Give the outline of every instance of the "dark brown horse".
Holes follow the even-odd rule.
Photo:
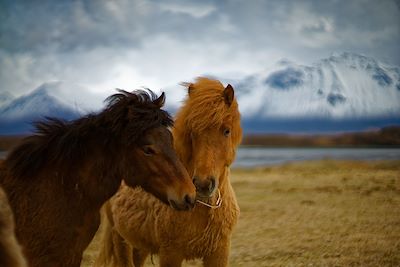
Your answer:
[[[99,210],[103,203],[117,192],[123,178],[125,183],[131,187],[140,186],[161,200],[177,209],[187,210],[193,207],[195,199],[195,189],[184,167],[173,150],[172,137],[168,127],[172,126],[172,120],[167,112],[161,110],[165,100],[164,93],[159,98],[152,92],[137,91],[132,93],[120,90],[119,93],[108,98],[108,106],[100,113],[87,116],[71,122],[65,122],[55,119],[50,119],[36,124],[37,133],[27,138],[9,154],[0,170],[0,183],[8,194],[10,203],[15,215],[17,237],[22,245],[30,266],[79,266],[83,252],[93,237],[99,225]]]

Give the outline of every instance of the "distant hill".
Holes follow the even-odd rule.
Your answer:
[[[393,147],[400,147],[400,126],[390,126],[378,130],[370,131],[356,132],[337,134],[301,135],[295,134],[253,134],[245,135],[242,142],[241,146],[253,146],[276,147]],[[6,151],[11,149],[17,145],[21,141],[24,136],[0,136],[0,151]]]
[[[247,133],[261,132],[316,133],[347,131],[358,131],[370,128],[380,128],[393,124],[400,124],[400,67],[390,66],[366,56],[350,53],[340,53],[319,61],[309,66],[300,65],[283,59],[270,69],[262,73],[257,73],[238,80],[231,79],[226,81],[234,84],[239,102],[244,128]]]
[[[251,75],[235,82],[235,86],[244,118],[309,118],[314,117],[339,119],[393,116],[400,116],[400,68],[395,66],[389,66],[372,58],[357,54],[349,53],[340,53],[319,61],[309,66],[300,65],[290,61],[282,60],[270,69],[264,72]]]
[[[14,99],[7,93],[0,95],[0,100],[4,99],[0,104],[0,135],[7,135],[24,134],[29,133],[32,129],[32,122],[47,116],[61,118],[67,120],[75,119],[85,114],[99,109],[102,105],[101,98],[97,95],[91,93],[85,88],[79,85],[62,82],[45,83],[27,94]]]
[[[389,126],[391,127],[386,127],[379,130],[372,131],[356,132],[336,134],[304,135],[276,134],[253,134],[247,135],[243,138],[242,145],[249,146],[283,147],[384,147],[400,147],[400,126]]]

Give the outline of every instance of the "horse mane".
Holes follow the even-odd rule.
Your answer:
[[[183,83],[182,85],[188,88],[188,95],[184,102],[184,103],[180,110],[176,115],[175,124],[183,123],[184,125],[178,128],[185,130],[190,130],[196,132],[204,132],[210,127],[221,127],[226,120],[231,120],[233,124],[231,131],[234,146],[240,143],[242,135],[240,124],[240,115],[236,98],[235,97],[230,106],[226,105],[223,93],[225,88],[220,81],[203,77],[197,78],[195,83]]]
[[[46,165],[60,167],[72,172],[77,165],[82,163],[83,159],[90,155],[89,147],[101,149],[107,154],[119,155],[120,151],[114,151],[123,146],[134,144],[147,130],[162,126],[169,127],[173,126],[173,120],[167,112],[161,109],[165,101],[164,92],[159,98],[150,90],[145,91],[141,90],[129,92],[117,88],[118,92],[104,100],[108,105],[99,113],[93,113],[72,121],[65,121],[60,119],[47,117],[43,120],[34,123],[35,131],[33,135],[26,138],[7,156],[6,163],[13,176],[21,178],[35,175]]]

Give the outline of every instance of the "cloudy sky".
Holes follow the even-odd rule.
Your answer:
[[[131,0],[111,1],[95,0],[91,1],[1,0],[0,8],[0,91],[8,91],[17,96],[31,90],[45,82],[59,80],[77,83],[93,90],[105,92],[117,87],[129,89],[145,86],[156,90],[190,80],[197,76],[207,74],[233,78],[261,71],[283,58],[302,64],[308,64],[329,56],[333,52],[347,51],[364,54],[392,65],[400,66],[400,0],[349,0],[313,1],[259,0],[179,1],[175,0],[159,1]]]

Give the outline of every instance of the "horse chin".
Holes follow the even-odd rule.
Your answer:
[[[213,197],[214,195],[217,190],[218,189],[214,189],[212,192],[204,194],[204,193],[200,191],[196,191],[196,199],[203,201],[206,201]]]

